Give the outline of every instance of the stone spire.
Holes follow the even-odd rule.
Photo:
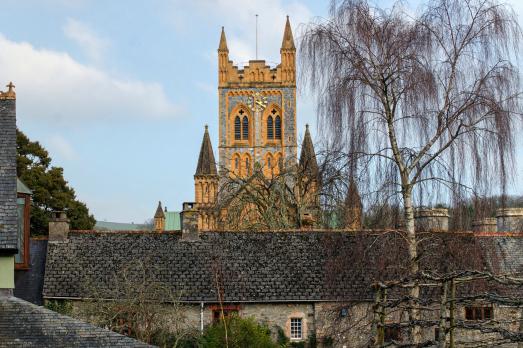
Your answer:
[[[202,143],[200,152],[196,171],[194,176],[209,175],[217,175],[216,164],[210,139],[208,131],[208,127],[206,124],[205,131]]]
[[[162,208],[161,202],[159,200],[158,206],[156,212],[154,216],[154,230],[157,232],[161,232],[165,230],[165,222],[166,220],[165,215]]]
[[[309,126],[307,123],[304,139],[302,145],[300,158],[299,165],[305,176],[309,177],[309,179],[319,179],[319,170],[315,154],[313,143],[310,134],[309,130]]]
[[[358,230],[362,228],[362,204],[360,195],[356,183],[351,176],[350,180],[346,198],[345,201],[345,208],[344,227],[348,229],[354,230]]]
[[[161,201],[159,201],[158,206],[156,212],[154,216],[155,220],[157,218],[165,218],[165,216],[164,212],[162,208]]]
[[[227,45],[225,33],[223,25],[222,28],[221,33],[219,46],[218,51],[224,51],[229,52]]]
[[[289,16],[287,16],[282,44],[281,49],[284,50],[296,50],[295,46],[292,32],[289,19]]]

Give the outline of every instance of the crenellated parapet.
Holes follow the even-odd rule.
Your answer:
[[[296,51],[288,16],[287,18],[282,45],[280,50],[281,56],[281,63],[272,69],[264,60],[250,60],[246,66],[239,68],[233,61],[229,59],[229,52],[223,27],[222,29],[218,51],[219,88],[226,88],[271,87],[295,87],[296,83]]]

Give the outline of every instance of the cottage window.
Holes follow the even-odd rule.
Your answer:
[[[30,265],[29,245],[30,231],[30,213],[31,205],[30,190],[25,191],[25,189],[21,191],[18,191],[17,196],[18,230],[18,238],[17,242],[18,246],[18,252],[15,256],[15,269],[29,269]],[[19,181],[17,186],[24,186]]]
[[[293,339],[301,339],[303,338],[302,327],[302,318],[291,318],[290,327],[290,338]]]
[[[233,316],[237,316],[238,314],[238,310],[232,309],[223,309],[223,317],[224,319],[228,319],[232,317]],[[213,323],[215,323],[219,322],[222,318],[222,312],[219,308],[218,310],[213,310]]]
[[[245,175],[249,175],[251,174],[250,161],[249,157],[246,157],[245,160]]]
[[[401,339],[401,331],[399,327],[393,326],[385,326],[384,329],[384,342],[400,341]]]
[[[485,320],[489,320],[493,319],[493,308],[490,306],[469,306],[465,307],[465,319],[468,320],[480,321]]]
[[[213,323],[215,323],[219,322],[222,318],[222,312],[223,314],[223,319],[227,319],[232,317],[233,316],[237,316],[239,313],[240,307],[237,305],[225,305],[221,306],[215,305],[211,305],[210,308],[212,312]]]

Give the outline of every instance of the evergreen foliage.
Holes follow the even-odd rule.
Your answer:
[[[201,346],[208,348],[219,348],[227,346],[230,348],[241,348],[245,347],[258,348],[277,348],[278,346],[271,338],[269,328],[263,325],[258,324],[253,318],[241,318],[237,316],[233,316],[222,320],[206,329],[201,339]],[[227,339],[225,334],[227,329]]]
[[[59,167],[51,166],[51,159],[47,151],[39,142],[32,141],[21,131],[17,129],[17,175],[33,192],[32,200],[31,219],[31,235],[48,235],[48,220],[52,211],[61,210],[65,211],[71,222],[71,229],[92,229],[96,221],[93,215],[90,214],[86,204],[77,200],[74,189],[71,188],[63,176],[63,168]]]

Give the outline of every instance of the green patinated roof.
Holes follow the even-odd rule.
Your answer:
[[[32,190],[27,187],[18,177],[17,179],[17,193],[20,193],[32,195],[33,194]]]
[[[144,224],[124,223],[113,222],[101,221],[97,221],[95,225],[94,230],[99,230],[120,231],[125,231],[144,230],[145,228]]]
[[[165,230],[168,231],[181,230],[181,225],[180,212],[176,212],[172,211],[173,212],[164,212],[165,216]]]

